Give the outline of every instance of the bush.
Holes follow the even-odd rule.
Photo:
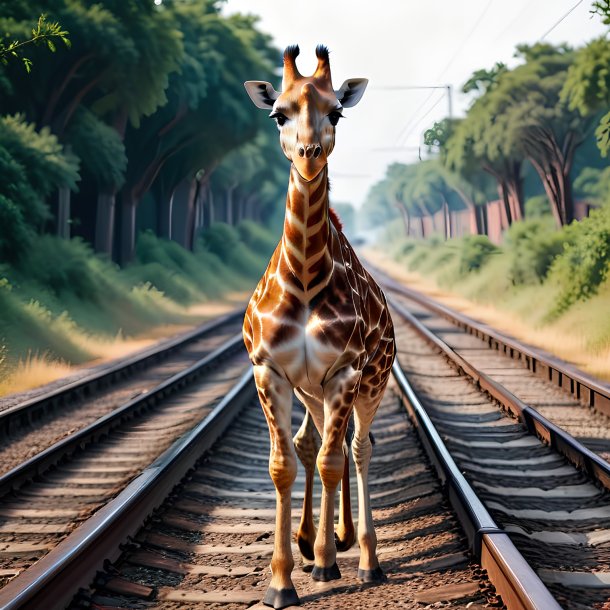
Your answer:
[[[460,243],[459,250],[459,270],[461,275],[465,275],[474,271],[480,270],[489,260],[490,256],[499,252],[499,248],[492,243],[486,235],[471,235],[463,238]]]
[[[274,236],[260,225],[250,220],[243,220],[237,227],[240,239],[247,245],[249,249],[263,256],[270,257],[278,244],[279,238]]]
[[[506,247],[510,258],[509,275],[511,282],[515,285],[532,285],[542,283],[546,277],[553,261],[563,250],[566,239],[562,231],[557,231],[552,217],[544,217],[514,223],[506,233]]]
[[[610,205],[606,205],[598,210],[593,210],[590,217],[578,222],[574,222],[564,229],[566,243],[564,251],[555,260],[549,273],[549,278],[560,287],[560,295],[552,315],[559,315],[577,301],[586,299],[596,293],[599,287],[607,279],[610,268]]]
[[[232,268],[244,277],[252,279],[257,278],[261,275],[268,260],[268,256],[262,255],[258,252],[250,251],[240,239],[238,231],[234,228],[224,223],[216,223],[201,233],[199,248],[216,255],[222,263]]]
[[[552,213],[551,207],[548,199],[546,195],[540,195],[531,197],[526,200],[524,206],[525,215],[526,219],[542,218],[551,215]]]

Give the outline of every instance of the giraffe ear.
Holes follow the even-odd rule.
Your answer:
[[[352,78],[354,79],[349,79],[344,82],[340,89],[335,92],[338,100],[343,107],[353,107],[359,102],[365,90],[368,83],[368,79],[360,78]]]
[[[275,101],[280,95],[273,87],[270,83],[262,81],[246,81],[244,85],[249,96],[255,105],[259,108],[264,109],[268,109],[272,108]]]

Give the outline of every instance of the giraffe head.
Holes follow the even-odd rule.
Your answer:
[[[338,91],[333,90],[330,69],[328,49],[320,44],[316,49],[318,64],[313,76],[305,77],[300,74],[296,66],[296,58],[299,53],[299,46],[288,46],[284,53],[284,63],[282,91],[278,93],[270,83],[262,81],[246,81],[245,87],[254,104],[259,108],[271,110],[270,117],[276,120],[280,134],[280,143],[287,158],[292,161],[302,178],[309,181],[316,177],[326,164],[328,158],[334,147],[336,125],[341,117],[343,109],[356,105],[364,93],[368,80],[361,78],[347,79]]]

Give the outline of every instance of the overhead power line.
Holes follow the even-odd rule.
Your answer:
[[[450,67],[461,52],[484,18],[494,0],[489,0],[468,32],[452,55],[450,60],[439,74],[436,80],[440,80]],[[429,103],[434,93],[433,89],[429,94],[417,108],[407,123],[400,131],[396,141],[404,141],[408,137],[403,134],[410,135],[415,128],[429,113],[431,110],[430,108],[422,118],[417,118],[422,109]],[[431,107],[433,108],[440,102],[438,101]]]
[[[540,41],[544,40],[547,36],[579,6],[585,0],[580,0],[566,13],[548,30],[544,33],[540,39]]]

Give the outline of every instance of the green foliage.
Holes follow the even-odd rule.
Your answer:
[[[36,246],[30,248],[19,269],[27,270],[27,279],[44,287],[59,298],[68,293],[74,294],[77,298],[97,301],[105,295],[105,291],[109,288],[107,280],[100,285],[97,281],[101,279],[92,273],[92,263],[93,253],[91,247],[79,239],[64,240],[48,235],[43,235],[36,240]]]
[[[574,188],[590,201],[599,205],[606,203],[610,203],[610,166],[603,169],[587,167],[583,169],[574,182]]]
[[[551,214],[551,209],[550,204],[546,195],[539,195],[526,199],[524,206],[524,210],[526,219],[541,218],[545,217]]]
[[[23,55],[24,47],[31,44],[36,45],[44,44],[52,52],[56,52],[56,47],[54,39],[60,39],[68,49],[71,45],[68,36],[69,32],[63,30],[58,22],[48,22],[44,14],[39,17],[36,27],[31,29],[31,38],[21,41],[14,40],[8,43],[4,40],[0,40],[0,63],[7,66],[9,58],[21,59],[24,67],[28,73],[31,71],[32,61]]]
[[[100,187],[119,187],[123,185],[127,162],[125,148],[117,131],[98,118],[89,110],[82,108],[76,115],[68,130],[67,137],[75,154],[82,160],[82,165],[95,180]]]
[[[36,232],[40,230],[50,215],[45,199],[51,191],[61,185],[67,185],[74,189],[79,176],[77,161],[73,156],[65,154],[56,137],[47,129],[36,131],[33,125],[25,122],[21,115],[0,117],[0,200],[0,259],[9,262],[16,262],[28,248]]]
[[[610,0],[597,0],[593,3],[591,12],[595,14],[599,14],[602,18],[602,22],[607,25],[610,25]]]
[[[555,258],[563,251],[566,239],[564,231],[558,231],[551,217],[547,216],[523,221],[512,225],[506,235],[506,250],[510,260],[509,278],[513,285],[536,285],[544,281]]]
[[[566,79],[561,92],[561,100],[567,102],[570,109],[579,111],[582,116],[592,115],[601,110],[606,110],[610,104],[610,41],[606,35],[592,41],[577,52],[574,61],[568,70]],[[610,149],[610,113],[606,113],[602,118],[597,127],[595,134],[601,154],[605,157]]]
[[[560,294],[553,312],[554,315],[559,315],[576,302],[587,299],[596,293],[600,285],[607,279],[610,268],[610,205],[606,205],[598,210],[592,211],[591,216],[579,222],[572,223],[565,231],[566,243],[564,252],[556,258],[549,273],[549,277],[560,287]]]
[[[488,236],[478,235],[466,237],[460,240],[459,246],[459,270],[461,275],[465,275],[479,270],[489,261],[491,256],[499,252],[499,248],[489,241]]]
[[[249,220],[244,220],[237,227],[240,239],[248,248],[264,257],[270,258],[278,243],[278,239],[272,235],[259,224]]]
[[[250,251],[240,240],[238,230],[224,223],[217,223],[201,233],[200,248],[217,256],[220,261],[225,264],[239,270],[244,277],[254,279],[258,277],[268,260],[265,256]]]
[[[603,157],[607,157],[610,150],[610,111],[607,114],[603,115],[595,131],[595,135],[599,150]]]

